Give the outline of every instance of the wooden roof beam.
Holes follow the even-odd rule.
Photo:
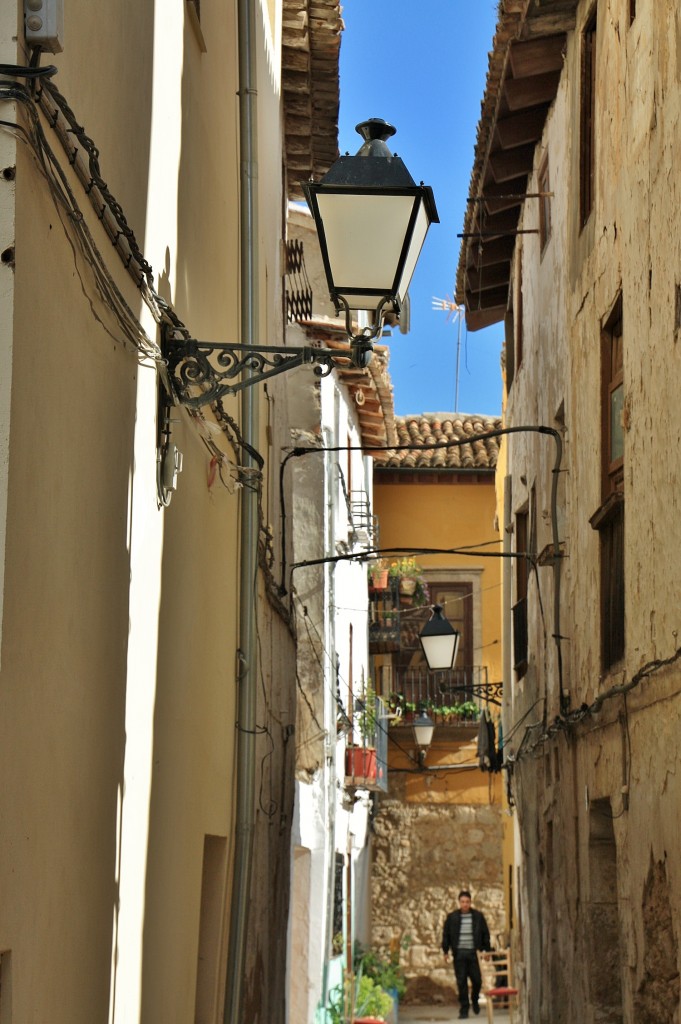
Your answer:
[[[509,279],[509,264],[505,263],[500,263],[483,269],[469,268],[467,271],[465,280],[467,290],[472,294],[476,294],[482,290],[489,290],[504,285],[508,285]]]
[[[531,144],[507,150],[500,150],[489,155],[489,163],[494,179],[498,184],[510,181],[522,174],[527,175],[532,168],[534,157],[535,145]]]
[[[508,303],[508,285],[487,291],[473,292],[467,290],[467,308],[479,310],[484,310],[493,308],[506,307]]]
[[[482,240],[482,254],[480,254],[480,243],[475,239],[469,239],[470,244],[468,248],[468,266],[477,268],[489,266],[499,263],[509,262],[513,254],[516,239],[513,235],[488,241]]]
[[[526,78],[514,79],[508,79],[504,82],[503,89],[510,111],[520,111],[526,108],[552,102],[556,95],[560,77],[560,70]]]
[[[552,36],[556,34],[569,32],[574,30],[576,22],[576,5],[574,1],[567,4],[560,10],[536,14],[524,22],[520,32],[520,38],[524,40]]]
[[[472,299],[467,307],[466,318],[466,324],[469,331],[473,332],[503,321],[506,311],[506,303],[490,309],[475,309]]]
[[[497,121],[496,128],[496,140],[501,149],[509,149],[528,144],[536,144],[541,138],[548,108],[548,103],[515,114]]]
[[[566,35],[562,33],[554,37],[533,39],[529,41],[515,43],[510,47],[509,62],[514,80],[562,70],[564,49],[566,44]]]

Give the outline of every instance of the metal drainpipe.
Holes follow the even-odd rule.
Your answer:
[[[258,550],[258,489],[246,486],[241,491],[241,525],[239,660],[237,706],[236,765],[237,779],[234,870],[232,892],[229,948],[223,1024],[238,1024],[242,1019],[242,991],[245,963],[255,821],[255,740],[257,656],[256,617]],[[255,15],[254,0],[237,0],[239,66],[240,171],[241,342],[248,345],[256,345],[258,338],[258,191]],[[241,431],[246,442],[256,448],[258,437],[258,385],[244,389],[241,395]],[[244,469],[256,469],[256,463],[244,449]]]

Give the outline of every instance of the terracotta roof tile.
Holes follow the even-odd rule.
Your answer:
[[[479,439],[451,447],[431,448],[424,446],[449,441],[461,441],[501,428],[501,418],[453,413],[426,413],[421,415],[396,416],[394,420],[398,446],[410,445],[414,448],[390,451],[376,457],[376,466],[383,467],[413,469],[492,469],[496,467],[500,438]]]

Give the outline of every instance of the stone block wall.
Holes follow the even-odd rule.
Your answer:
[[[386,950],[397,941],[408,942],[408,948],[401,953],[401,962],[409,981],[405,1002],[452,1002],[455,998],[455,985],[451,961],[445,963],[441,949],[442,928],[447,913],[456,908],[458,892],[464,887],[471,891],[474,905],[486,915],[493,943],[505,927],[502,863],[502,813],[499,805],[481,805],[407,803],[399,791],[399,780],[393,785],[393,776],[390,795],[381,798],[374,826],[372,885],[372,937],[374,946]]]

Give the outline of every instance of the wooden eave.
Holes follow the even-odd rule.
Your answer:
[[[388,371],[389,353],[385,345],[375,344],[373,356],[368,366],[362,370],[354,367],[350,360],[350,346],[346,338],[344,327],[332,321],[301,321],[300,326],[314,343],[335,351],[340,358],[347,352],[347,363],[335,362],[335,374],[346,388],[351,401],[354,405],[363,445],[369,449],[373,446],[380,450],[366,454],[384,456],[384,448],[398,443],[394,412],[393,389]]]
[[[282,31],[282,77],[284,132],[284,147],[287,177],[287,194],[289,199],[303,199],[301,182],[313,177],[323,176],[338,156],[339,60],[341,33],[344,28],[339,0],[283,0]]]
[[[374,467],[374,483],[379,484],[422,484],[427,483],[435,485],[477,484],[494,485],[496,468],[462,467],[444,467],[420,466],[399,467],[382,465]]]
[[[577,0],[502,0],[489,65],[486,87],[482,103],[457,273],[456,301],[465,305],[467,327],[473,331],[503,320],[508,307],[508,294],[519,221],[537,144],[541,139],[548,110],[556,95],[562,71],[568,32],[574,31]]]

